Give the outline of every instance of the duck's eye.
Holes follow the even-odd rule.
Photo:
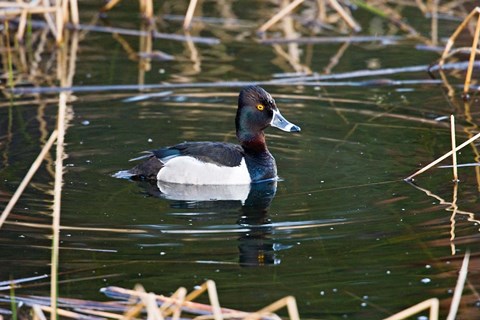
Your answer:
[[[263,111],[264,110],[264,106],[262,104],[258,104],[256,107],[259,111]]]

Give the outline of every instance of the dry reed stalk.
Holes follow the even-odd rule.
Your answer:
[[[25,9],[1,10],[0,11],[0,15],[11,16],[11,15],[15,16],[19,15],[25,10],[30,14],[37,14],[50,13],[55,12],[56,9],[54,7],[42,6],[35,6],[37,7],[33,7]]]
[[[156,320],[164,320],[164,318],[160,312],[158,308],[154,293],[147,293],[147,295],[143,296],[142,299],[147,311],[147,319]]]
[[[436,298],[431,298],[411,307],[389,317],[383,320],[400,320],[405,319],[426,309],[430,309],[429,320],[438,320],[439,306],[439,300]]]
[[[341,17],[347,24],[352,29],[356,32],[357,32],[361,31],[361,27],[343,7],[339,4],[337,0],[328,0],[333,9],[338,12],[338,13]]]
[[[331,74],[331,70],[336,66],[337,66],[340,60],[343,56],[345,52],[349,47],[350,46],[350,42],[346,42],[341,45],[341,46],[335,54],[335,55],[330,58],[329,63],[324,69],[324,74]]]
[[[151,61],[150,57],[152,53],[152,44],[153,46],[152,38],[153,24],[147,24],[143,23],[142,26],[142,31],[150,31],[145,33],[148,34],[140,37],[139,49],[142,54],[144,54],[144,57],[139,57],[135,51],[135,55],[138,60],[138,84],[142,85],[145,84],[145,73],[151,70]]]
[[[190,53],[190,59],[192,63],[192,67],[191,67],[194,73],[195,74],[196,74],[200,73],[202,69],[201,68],[202,58],[201,60],[200,55],[193,41],[191,41],[191,36],[189,32],[185,32],[186,40],[185,44]]]
[[[454,0],[452,1],[447,1],[441,5],[439,11],[442,12],[450,12],[456,7],[463,6],[464,4],[469,2],[469,0]],[[463,7],[461,11],[465,11]]]
[[[185,298],[187,291],[185,288],[179,288],[177,291],[177,297],[179,300],[177,307],[173,310],[172,320],[179,320],[181,315],[181,311],[182,311],[181,307],[185,299]]]
[[[324,22],[325,21],[327,16],[326,11],[326,5],[325,1],[327,0],[317,0],[317,19],[322,22]]]
[[[55,6],[56,9],[55,14],[55,24],[57,33],[56,35],[56,39],[58,45],[62,42],[63,38],[64,20],[63,15],[62,4],[60,1],[56,1]]]
[[[87,231],[88,232],[101,232],[122,233],[137,234],[146,233],[146,230],[132,229],[114,229],[106,228],[84,227],[64,226],[60,226],[61,231],[62,230]],[[51,225],[46,224],[34,223],[15,221],[10,222],[6,221],[5,224],[26,227],[42,229],[51,229]]]
[[[458,197],[458,183],[454,183],[453,188],[453,193],[451,205],[450,207],[445,210],[452,210],[452,213],[450,217],[450,240],[451,254],[455,256],[455,245],[454,240],[456,236],[455,231],[455,226],[456,222],[455,218],[458,211],[458,207],[457,203]]]
[[[452,154],[453,174],[453,180],[456,184],[459,180],[458,178],[457,159],[457,154],[455,150],[456,148],[456,144],[455,125],[455,120],[454,115],[451,115],[450,118],[451,140],[452,150]]]
[[[364,9],[389,21],[394,25],[398,27],[412,36],[418,38],[423,41],[428,42],[428,40],[421,36],[412,26],[405,22],[402,16],[396,11],[387,6],[385,1],[378,1],[374,4],[363,0],[352,0],[353,3]]]
[[[298,6],[304,2],[304,0],[294,0],[294,1],[282,9],[265,23],[256,31],[259,33],[263,33],[265,32],[272,26],[292,11]]]
[[[160,312],[166,317],[173,313],[172,320],[178,320],[181,314],[181,307],[185,299],[187,291],[185,287],[179,287],[171,297],[173,299],[177,299],[174,301],[168,302],[163,304],[160,308]]]
[[[142,15],[147,19],[152,19],[153,15],[153,4],[152,0],[139,0],[140,2],[140,10]]]
[[[30,6],[30,4],[17,1],[15,2],[17,3],[13,3],[10,1],[0,1],[0,8],[12,8],[17,7],[23,9],[28,9]]]
[[[291,320],[300,320],[297,306],[295,298],[292,296],[287,296],[254,313],[251,314],[244,318],[246,320],[253,320],[260,319],[264,316],[267,316],[282,308],[287,307],[288,313]]]
[[[28,11],[27,9],[23,9],[20,15],[20,20],[18,28],[16,35],[17,40],[19,41],[22,39],[23,39],[24,32],[27,24],[27,17]]]
[[[203,313],[207,312],[212,313],[212,308],[210,305],[189,301],[188,295],[182,305],[190,309],[201,311]],[[118,287],[110,287],[102,289],[103,292],[109,291],[116,294],[127,295],[133,298],[139,298],[142,294],[137,291],[133,290],[126,289]],[[169,297],[166,297],[162,295],[156,295],[156,298],[159,302],[164,303],[168,302],[172,303],[176,303],[178,299],[173,299]],[[221,308],[221,312],[225,315],[226,314],[231,314],[231,313],[247,315],[247,313],[240,311],[232,309],[226,308]],[[198,290],[196,290],[191,293],[196,292]]]
[[[194,12],[197,4],[197,0],[190,0],[189,4],[185,17],[183,25],[183,29],[186,30],[190,29],[190,27]]]
[[[52,243],[51,266],[51,304],[53,311],[51,314],[51,320],[57,320],[57,312],[56,314],[58,291],[57,293],[59,249],[60,225],[61,193],[62,193],[63,177],[64,142],[66,127],[65,121],[66,115],[67,92],[61,92],[59,96],[59,107],[57,119],[57,128],[58,132],[56,154],[55,171],[54,194],[53,219],[52,224]]]
[[[215,320],[222,320],[223,318],[222,314],[222,310],[219,303],[215,282],[211,280],[207,280],[206,282],[202,284],[199,288],[193,291],[185,297],[185,301],[191,301],[195,299],[207,290],[212,310],[213,316]]]
[[[480,7],[477,7],[472,10],[457,28],[454,32],[449,38],[446,45],[438,64],[441,68],[444,64],[445,60],[448,56],[453,45],[460,32],[464,30],[467,26],[471,19],[477,14],[478,14],[477,22],[474,36],[471,48],[471,51],[467,73],[464,85],[464,92],[465,96],[468,93],[470,85],[473,68],[473,64],[475,60],[476,51],[478,44],[478,39],[480,35]]]
[[[207,280],[206,283],[208,291],[209,300],[212,307],[213,315],[215,320],[223,320],[223,318],[220,305],[216,288],[215,282],[211,280]]]
[[[112,8],[118,4],[121,0],[111,0],[107,2],[100,10],[103,12],[111,10]]]
[[[39,308],[43,311],[49,312],[51,315],[51,317],[59,315],[60,316],[75,319],[85,319],[85,316],[81,314],[75,312],[62,309],[54,309],[53,307],[45,306],[39,306]]]
[[[52,132],[52,133],[48,141],[44,146],[22,181],[0,216],[0,229],[4,222],[26,187],[29,183],[31,179],[38,169],[41,163],[57,138],[58,134],[57,130]]]
[[[440,162],[446,158],[452,155],[452,153],[460,150],[466,146],[480,137],[480,132],[473,137],[469,139],[454,149],[445,154],[436,160],[432,162],[423,168],[417,171],[411,175],[403,180],[410,181],[417,175],[424,172]]]
[[[143,16],[148,19],[152,19],[153,15],[153,4],[152,0],[139,0],[139,5],[140,11]],[[121,0],[109,0],[100,10],[101,12],[105,12],[110,10],[118,4]],[[76,0],[70,0],[73,1],[78,1]]]
[[[438,43],[438,12],[439,0],[435,0],[431,1],[431,39],[432,45],[436,46]]]
[[[50,12],[45,12],[44,14],[44,18],[50,30],[56,39],[58,36],[58,32],[56,28],[55,23]],[[48,4],[49,6],[49,1],[47,0],[43,0],[45,4]],[[56,8],[51,8],[53,9],[52,13],[55,12],[56,12]]]
[[[134,290],[140,293],[139,298],[140,296],[141,302],[138,304],[140,304],[145,307],[145,308],[147,312],[147,319],[158,320],[164,320],[164,318],[160,310],[157,305],[156,295],[153,292],[147,293],[142,285],[138,284],[136,284]],[[133,309],[138,310],[138,307]]]
[[[123,319],[127,320],[136,318],[137,315],[141,313],[145,306],[143,303],[144,302],[139,302],[132,307],[125,311],[125,312],[122,317],[123,317]]]
[[[36,320],[47,320],[42,310],[39,305],[35,305],[32,307],[33,313],[33,319]]]
[[[474,37],[473,39],[471,52],[469,62],[469,67],[468,67],[465,81],[464,86],[464,94],[468,93],[470,87],[473,70],[473,65],[475,61],[476,54],[476,50],[478,47],[478,43],[480,35],[480,10],[479,12],[479,16],[477,20]],[[477,9],[479,9],[478,6]]]
[[[468,271],[469,260],[470,256],[470,252],[471,251],[467,250],[464,257],[455,288],[454,293],[450,307],[449,313],[446,319],[449,320],[455,320],[462,294]]]
[[[428,12],[428,10],[426,6],[423,2],[422,0],[415,0],[416,6],[421,10],[423,14],[427,14]]]
[[[86,314],[96,316],[103,318],[112,319],[123,320],[125,319],[123,315],[121,315],[109,312],[103,311],[93,310],[80,308],[76,308],[75,310],[83,314]]]
[[[336,43],[347,43],[372,42],[396,42],[407,39],[403,36],[394,36],[388,35],[386,36],[338,36],[334,37],[326,36],[322,37],[320,36],[300,37],[296,38],[280,38],[280,37],[264,39],[260,39],[259,42],[263,44],[289,43],[310,44],[323,43],[321,44]]]
[[[70,7],[71,19],[74,26],[76,26],[80,23],[78,5],[78,0],[70,0]]]

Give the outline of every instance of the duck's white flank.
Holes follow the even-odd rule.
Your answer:
[[[165,161],[164,166],[157,175],[157,180],[167,182],[185,184],[208,185],[232,185],[251,184],[251,179],[244,159],[242,159],[241,164],[235,167],[220,166],[215,164],[203,162],[195,158],[188,156],[179,156]]]

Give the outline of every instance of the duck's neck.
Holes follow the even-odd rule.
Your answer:
[[[268,150],[266,145],[265,136],[263,132],[263,131],[258,133],[254,135],[242,134],[241,132],[237,131],[237,137],[245,151],[252,154],[255,153],[255,154],[268,152]]]

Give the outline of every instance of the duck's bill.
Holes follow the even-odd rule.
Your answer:
[[[288,132],[300,132],[301,128],[295,124],[291,123],[282,116],[278,110],[274,110],[272,120],[270,124],[273,127],[275,127]]]

